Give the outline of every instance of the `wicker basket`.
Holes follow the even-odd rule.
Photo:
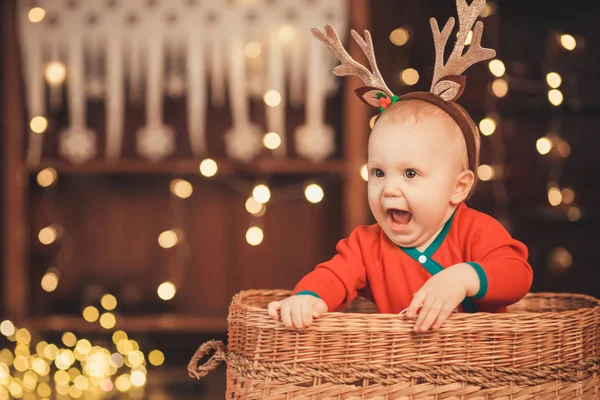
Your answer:
[[[530,294],[504,314],[455,314],[438,330],[425,333],[413,333],[411,321],[395,315],[364,313],[375,312],[374,306],[363,299],[352,304],[351,313],[329,313],[323,316],[308,329],[298,331],[290,330],[268,316],[266,306],[271,301],[281,299],[289,295],[287,291],[253,291],[242,291],[234,297],[230,307],[228,320],[229,330],[228,351],[221,342],[214,341],[202,344],[187,367],[190,376],[199,379],[223,361],[227,364],[227,399],[480,399],[600,399],[600,300],[585,295],[544,293]],[[203,366],[198,364],[212,349],[214,353]]]

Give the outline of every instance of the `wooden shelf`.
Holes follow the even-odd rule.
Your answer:
[[[54,168],[58,173],[77,174],[181,174],[199,174],[199,168],[200,160],[186,159],[188,160],[171,160],[159,162],[152,162],[144,160],[122,160],[112,163],[108,161],[92,161],[79,165],[63,160],[42,161],[38,166],[29,167],[30,172],[36,172],[49,167]],[[246,173],[263,174],[343,174],[345,165],[344,160],[328,160],[317,163],[302,159],[260,159],[245,163],[238,162],[228,159],[216,159],[219,174]]]
[[[115,329],[120,329],[129,333],[162,332],[173,332],[182,333],[205,332],[209,333],[218,332],[225,332],[227,328],[227,320],[226,316],[220,317],[205,317],[189,315],[149,315],[147,316],[117,316],[117,323]],[[90,323],[86,321],[80,316],[58,315],[35,317],[28,318],[19,325],[24,326],[37,331],[46,332],[57,332],[72,331],[84,333],[97,333],[108,332],[97,322]]]

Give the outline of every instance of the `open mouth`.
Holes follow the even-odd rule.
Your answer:
[[[394,209],[390,209],[389,208],[388,213],[390,219],[393,223],[395,225],[403,226],[408,224],[411,221],[412,217],[412,213],[409,212],[404,210]]]

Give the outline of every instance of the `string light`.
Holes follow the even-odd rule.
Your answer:
[[[368,171],[367,164],[364,164],[361,168],[360,174],[361,174],[362,179],[368,182]]]
[[[82,313],[84,320],[88,322],[94,322],[98,320],[99,316],[99,311],[96,307],[92,306],[88,306],[86,307],[85,307]]]
[[[261,47],[260,43],[256,41],[251,41],[245,45],[244,50],[245,55],[249,58],[256,58],[260,56],[262,50]]]
[[[269,90],[271,91],[266,92],[264,96],[264,101],[267,105],[271,107],[275,107],[279,105],[280,104],[282,99],[280,94],[278,91],[274,90]]]
[[[495,4],[493,3],[486,3],[480,15],[482,18],[486,18],[490,16],[495,12],[496,8]]]
[[[562,203],[567,205],[571,204],[574,200],[575,199],[575,195],[574,191],[570,188],[563,188],[561,194],[562,192]]]
[[[548,93],[548,98],[551,104],[555,106],[559,106],[563,101],[563,95],[561,91],[557,89],[551,89]]]
[[[289,42],[293,40],[295,35],[295,31],[293,26],[286,24],[281,27],[278,32],[278,35],[281,41],[285,42]]]
[[[42,278],[41,282],[41,286],[44,291],[49,292],[53,292],[58,286],[60,273],[59,273],[58,269],[51,267],[46,272]]]
[[[217,163],[213,160],[209,158],[208,158],[201,161],[199,169],[201,174],[206,177],[210,177],[214,176],[218,172],[218,168]]]
[[[415,85],[419,80],[419,75],[418,71],[412,68],[407,68],[400,73],[400,78],[403,83],[409,86]]]
[[[246,239],[247,243],[253,246],[256,246],[263,242],[264,237],[264,234],[261,228],[256,226],[253,226],[248,229],[246,233]]]
[[[260,184],[255,186],[252,192],[252,195],[257,202],[263,204],[267,203],[269,200],[271,196],[269,188],[264,184]]]
[[[160,298],[165,301],[170,300],[175,296],[176,292],[176,288],[174,284],[170,282],[164,282],[158,287],[157,291],[159,298]]]
[[[501,98],[506,96],[508,92],[509,87],[508,86],[508,82],[504,79],[498,78],[493,81],[492,86],[492,92],[496,97]]]
[[[480,121],[479,128],[482,134],[486,136],[490,136],[491,135],[495,132],[496,128],[496,123],[494,119],[490,117],[487,117]]]
[[[56,170],[53,168],[46,168],[37,173],[37,180],[38,184],[42,187],[48,187],[54,184],[57,180],[58,175]]]
[[[557,146],[557,150],[560,156],[564,158],[568,157],[569,156],[571,152],[571,148],[569,144],[565,141],[561,139]]]
[[[100,325],[104,328],[108,330],[114,328],[116,324],[116,320],[115,316],[111,313],[110,312],[106,312],[101,315],[99,321]]]
[[[575,49],[577,44],[576,40],[572,35],[568,34],[564,34],[560,36],[560,42],[561,46],[567,50],[571,51]]]
[[[66,69],[64,64],[60,62],[56,61],[52,61],[47,64],[45,68],[44,73],[45,78],[49,85],[53,86],[57,86],[61,85],[64,81],[66,77]]]
[[[270,133],[265,134],[263,138],[263,143],[266,148],[273,150],[279,148],[281,144],[281,138],[278,133],[272,132],[268,132]]]
[[[42,116],[36,116],[31,119],[30,124],[30,128],[34,133],[41,134],[45,132],[48,126],[48,122],[46,118]]]
[[[149,362],[154,366],[159,366],[163,364],[165,359],[164,355],[161,351],[157,350],[153,350],[149,353],[148,358]]]
[[[466,38],[465,39],[465,43],[463,43],[467,46],[471,44],[473,35],[473,31],[469,31]],[[461,32],[457,32],[456,36],[457,38],[457,40],[460,33]]]
[[[15,327],[13,323],[9,320],[5,320],[0,323],[0,333],[5,336],[11,336],[16,333],[15,332]]]
[[[324,192],[322,188],[317,184],[310,184],[306,187],[305,192],[305,196],[308,201],[314,204],[321,202],[324,197]]]
[[[247,200],[245,204],[245,207],[248,212],[253,215],[257,217],[263,216],[266,210],[266,206],[265,205],[258,202],[252,196],[247,199]]]
[[[398,28],[393,30],[390,34],[389,38],[392,43],[396,46],[401,46],[405,45],[408,41],[410,37],[409,31],[407,29],[403,28]]]
[[[556,89],[562,84],[562,79],[560,75],[555,72],[551,72],[546,75],[546,79],[547,83],[551,88]]]
[[[158,242],[160,246],[166,249],[171,248],[178,244],[179,240],[179,238],[177,234],[178,233],[173,230],[168,230],[161,233],[158,238]]]
[[[555,248],[551,254],[551,269],[558,271],[564,270],[570,268],[572,265],[572,261],[573,261],[571,253],[566,249],[562,247],[557,247],[559,248]]]
[[[498,59],[494,59],[489,62],[489,68],[492,74],[497,77],[499,78],[503,76],[505,74],[506,70],[504,63],[500,60]]]
[[[538,152],[542,155],[544,155],[548,154],[551,150],[553,146],[552,140],[550,138],[546,137],[541,137],[543,138],[539,138],[536,142],[536,148]]]
[[[548,191],[548,200],[551,206],[557,206],[561,204],[562,200],[562,194],[559,188],[555,187],[551,187]]]
[[[493,179],[495,176],[495,170],[492,166],[484,164],[481,165],[477,167],[477,174],[480,180],[484,181],[488,181]]]
[[[70,347],[75,347],[77,340],[76,336],[71,332],[64,332],[62,336],[62,341],[65,346]]]
[[[46,13],[46,12],[43,8],[39,7],[34,7],[29,10],[28,14],[28,18],[30,22],[34,23],[38,23],[44,20]]]
[[[110,311],[114,310],[117,306],[117,300],[115,296],[111,294],[105,294],[101,299],[101,304],[104,309],[108,311]]]
[[[569,220],[569,221],[574,222],[578,221],[581,217],[581,211],[578,207],[574,206],[571,207],[570,206],[567,212],[567,216]]]
[[[180,198],[185,199],[189,198],[193,192],[193,188],[191,184],[187,181],[182,179],[176,179],[171,182],[170,186],[170,190],[172,194]]]

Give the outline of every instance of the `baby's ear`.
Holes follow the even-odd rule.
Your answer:
[[[469,195],[475,181],[475,177],[472,171],[467,169],[461,172],[457,177],[454,186],[450,201],[452,204],[457,205],[465,200]]]

